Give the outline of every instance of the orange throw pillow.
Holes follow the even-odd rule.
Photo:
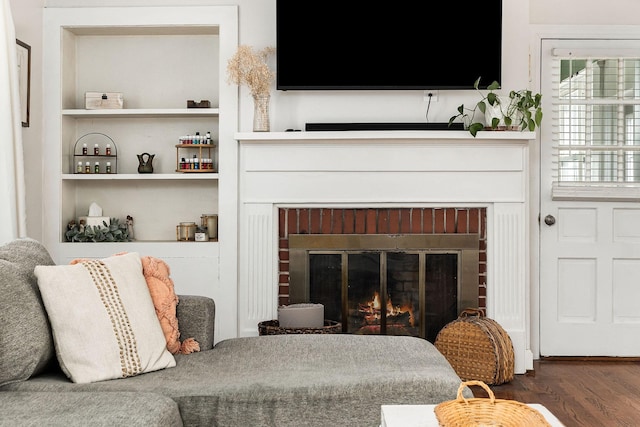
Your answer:
[[[143,274],[146,280],[155,308],[156,312],[166,339],[168,351],[172,353],[188,354],[200,350],[199,344],[192,338],[188,338],[181,343],[179,342],[180,335],[178,325],[178,320],[176,314],[176,308],[179,301],[178,297],[174,291],[174,284],[170,276],[170,271],[169,267],[163,260],[148,256],[141,257],[143,269]]]
[[[182,343],[179,341],[180,335],[176,310],[179,300],[174,290],[174,284],[170,276],[170,270],[168,265],[163,260],[148,256],[141,257],[143,272],[155,309],[156,314],[158,318],[167,343],[167,350],[172,354],[189,354],[195,352],[200,351],[199,343],[193,338],[187,338]],[[75,259],[69,263],[74,264],[84,261],[86,259]],[[121,255],[127,252],[125,252],[116,254]]]

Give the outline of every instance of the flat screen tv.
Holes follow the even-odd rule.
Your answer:
[[[502,37],[502,0],[464,1],[453,2],[414,0],[399,0],[388,2],[367,2],[359,0],[325,0],[314,2],[295,0],[277,0],[276,7],[277,44],[276,49],[276,81],[278,90],[426,90],[431,89],[454,90],[473,89],[474,82],[481,76],[481,86],[485,87],[495,80],[501,83]]]

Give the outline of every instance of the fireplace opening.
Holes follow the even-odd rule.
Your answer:
[[[454,235],[441,234],[383,235],[351,235],[289,235],[290,276],[289,298],[292,303],[312,302],[324,304],[326,318],[342,322],[343,333],[364,334],[408,335],[421,337],[433,342],[441,328],[456,318],[465,307],[478,307],[478,234]]]

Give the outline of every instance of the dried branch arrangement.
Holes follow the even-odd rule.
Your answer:
[[[227,65],[228,81],[240,85],[246,85],[250,90],[252,97],[270,95],[270,87],[275,75],[273,71],[268,67],[267,61],[268,57],[275,52],[275,47],[268,47],[256,51],[250,46],[244,45],[240,45],[234,56],[229,60]]]

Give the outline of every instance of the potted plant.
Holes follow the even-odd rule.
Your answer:
[[[127,223],[120,223],[117,218],[110,218],[110,225],[103,221],[103,226],[85,226],[84,223],[78,224],[72,220],[68,225],[68,229],[65,234],[66,241],[71,242],[128,242],[132,240],[129,233],[129,228]],[[126,218],[129,220],[129,216]]]
[[[507,98],[501,97],[495,92],[501,87],[497,81],[492,82],[487,88],[487,92],[483,92],[479,87],[480,77],[474,83],[475,90],[480,94],[481,98],[471,109],[462,104],[457,108],[458,113],[450,118],[449,125],[458,119],[463,120],[466,129],[475,137],[478,131],[485,129],[492,130],[525,130],[534,131],[536,127],[540,127],[543,114],[541,104],[542,95],[538,93],[534,94],[529,90],[510,91]],[[479,111],[483,116],[484,120],[479,119],[476,115]]]

